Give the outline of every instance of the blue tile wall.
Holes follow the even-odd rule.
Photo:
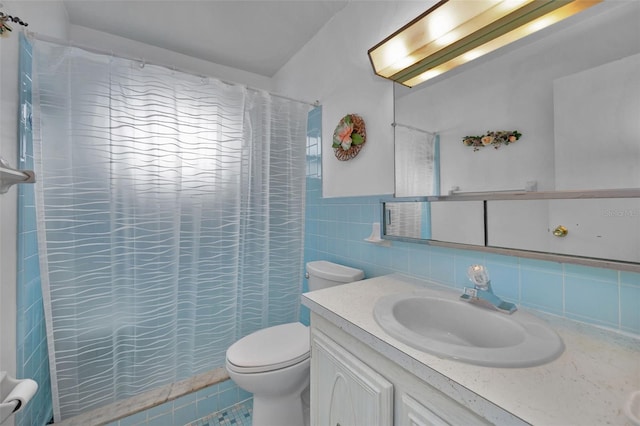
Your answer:
[[[250,399],[252,395],[236,386],[231,380],[196,391],[177,399],[127,417],[109,424],[108,426],[179,426],[186,425],[216,412],[230,407],[240,402]]]
[[[321,150],[321,111],[319,107],[310,117],[310,135],[316,130],[308,139],[308,162],[317,165],[307,172],[305,240],[305,262],[316,260],[327,260],[364,270],[368,278],[396,272],[435,281],[451,287],[459,288],[468,285],[466,270],[471,263],[487,264],[491,277],[494,291],[502,297],[523,306],[579,321],[640,335],[640,274],[616,270],[595,268],[464,250],[442,248],[413,243],[393,242],[391,247],[379,247],[363,240],[370,235],[372,222],[379,222],[379,200],[385,195],[366,197],[322,198],[322,176],[319,157]],[[302,309],[301,322],[309,324],[309,310]]]
[[[38,384],[38,391],[28,405],[16,415],[15,425],[35,426],[48,424],[53,412],[45,323],[40,278],[39,261],[37,247],[36,220],[33,184],[16,185],[18,189],[17,287],[17,378],[33,378]],[[33,142],[31,124],[31,46],[21,33],[20,38],[20,56],[19,65],[20,87],[19,153],[17,163],[20,169],[33,170]]]

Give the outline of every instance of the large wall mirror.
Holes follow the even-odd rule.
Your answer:
[[[559,24],[411,89],[397,85],[395,92],[395,123],[439,135],[437,187],[430,193],[410,192],[410,196],[430,196],[422,209],[429,214],[428,236],[431,241],[530,251],[640,264],[640,197],[640,144],[640,2],[632,0],[606,1]],[[517,130],[523,134],[517,142],[495,149],[490,145],[476,150],[461,143],[466,135],[481,135],[490,130]],[[457,205],[466,197],[451,195],[454,188],[457,194],[477,194],[465,200],[482,207],[480,214],[469,215],[480,222],[477,229],[461,232],[450,225],[455,215],[475,207]],[[567,236],[557,237],[552,233],[559,225],[568,229]],[[419,174],[402,168],[403,178]],[[533,187],[537,193],[517,195]],[[403,195],[403,189],[396,187],[396,195]],[[508,194],[497,200],[494,194]],[[415,167],[422,167],[416,156]]]

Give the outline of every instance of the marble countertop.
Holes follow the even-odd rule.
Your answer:
[[[563,339],[566,349],[559,358],[545,365],[525,368],[496,368],[471,365],[440,357],[414,349],[388,335],[376,322],[373,316],[373,308],[378,298],[388,294],[432,289],[453,292],[451,288],[397,274],[370,279],[303,294],[302,303],[314,312],[392,360],[410,372],[494,423],[500,424],[511,423],[517,418],[534,425],[631,425],[623,411],[623,405],[632,392],[640,389],[640,339],[533,311],[528,311],[547,321]]]

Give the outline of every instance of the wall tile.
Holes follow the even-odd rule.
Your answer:
[[[127,417],[120,420],[120,426],[131,426],[138,425],[146,423],[147,418],[147,414],[146,411],[143,411]]]
[[[586,278],[583,276],[565,275],[565,312],[569,317],[603,325],[617,327],[619,316],[619,302],[618,285],[615,283]],[[599,274],[595,276],[603,276]]]
[[[162,414],[162,415],[151,418],[150,417],[148,421],[146,424],[150,426],[172,426],[174,425],[173,416],[173,411],[168,412],[170,413]]]
[[[235,388],[231,389],[228,389],[220,392],[219,397],[218,403],[219,407],[225,407],[223,408],[229,407],[235,404],[238,400],[238,390]]]
[[[173,425],[186,425],[191,422],[198,418],[197,411],[196,403],[194,401],[193,403],[174,409],[173,416]]]
[[[22,378],[34,378],[40,387],[31,402],[20,412],[16,415],[15,423],[19,426],[37,426],[44,425],[51,419],[53,410],[44,317],[42,302],[36,228],[36,216],[33,185],[17,185],[18,197],[18,238],[17,310],[18,316],[16,332],[17,377]],[[22,89],[20,93],[20,104],[27,104],[31,101],[30,56],[30,45],[21,33],[20,38],[20,82]],[[24,161],[18,158],[19,168],[33,169],[32,149],[33,139],[28,123],[21,122],[19,128],[19,140],[26,141],[28,158]]]
[[[173,404],[174,410],[180,407],[181,407],[195,403],[197,399],[197,392],[192,392],[173,401]]]
[[[563,272],[563,268],[561,263],[545,261],[534,259],[524,258],[520,258],[520,263],[521,267],[529,269],[534,269],[541,270],[549,272],[561,273]]]
[[[522,268],[520,272],[521,286],[521,303],[526,306],[538,309],[552,313],[562,315],[564,303],[563,298],[563,276],[557,273],[549,272],[543,269],[534,269]],[[553,271],[559,271],[555,267]]]
[[[459,288],[468,287],[472,285],[472,284],[467,275],[468,269],[471,265],[478,264],[485,264],[483,253],[472,254],[474,253],[470,251],[466,251],[459,254],[454,254],[454,272],[455,286]],[[489,271],[489,277],[493,277],[492,271]]]
[[[443,284],[452,286],[455,285],[455,256],[447,253],[432,251],[430,257],[431,278],[430,278]]]
[[[409,265],[408,266],[408,272],[415,276],[425,278],[431,276],[430,269],[430,252],[428,246],[424,245],[425,246],[419,246],[414,249],[408,250]]]
[[[153,407],[146,411],[149,419],[164,415],[172,413],[173,409],[173,402],[171,401],[166,403]]]
[[[237,385],[231,380],[227,380],[217,385],[219,386],[218,387],[218,393],[220,393],[227,390],[233,389],[237,389]]]
[[[582,265],[566,264],[564,268],[565,274],[573,276],[580,278],[597,280],[610,282],[617,283],[618,279],[618,271],[609,269],[596,268],[584,266]]]
[[[486,262],[486,266],[489,272],[493,291],[500,297],[507,300],[518,303],[520,300],[520,270],[517,264],[510,264],[495,262],[495,259]]]
[[[219,410],[218,401],[218,395],[214,394],[202,399],[197,401],[197,418],[202,418],[206,416]]]
[[[622,330],[633,333],[640,334],[640,286],[633,286],[621,284],[620,289],[620,325]]]
[[[640,287],[640,273],[636,273],[623,271],[620,271],[620,281],[621,283],[626,285]]]

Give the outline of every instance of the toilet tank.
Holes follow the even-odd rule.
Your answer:
[[[326,261],[313,261],[306,264],[309,282],[309,291],[313,291],[331,287],[336,285],[358,281],[364,278],[364,273],[362,270],[349,267]]]

